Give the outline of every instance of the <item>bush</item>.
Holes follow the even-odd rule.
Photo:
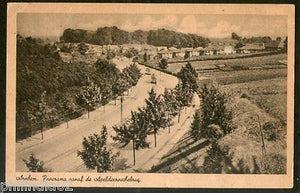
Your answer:
[[[164,58],[160,60],[159,64],[158,64],[161,69],[167,69],[168,68],[168,64],[167,59]]]
[[[244,93],[239,97],[241,98],[245,98],[249,100],[250,98],[250,96],[248,94]]]
[[[209,138],[220,138],[219,134],[222,133],[225,135],[229,133],[233,130],[232,121],[232,115],[231,111],[228,110],[226,106],[228,102],[228,96],[224,93],[221,92],[217,87],[217,86],[212,85],[208,88],[205,84],[204,87],[200,90],[199,94],[201,99],[202,99],[202,118],[201,135],[202,135]],[[209,131],[213,128],[217,130],[214,132]],[[219,127],[220,131],[217,131],[218,129]],[[210,135],[212,134],[213,136]]]
[[[25,164],[28,169],[29,172],[50,172],[53,170],[45,168],[44,166],[44,162],[42,161],[41,161],[34,156],[34,154],[31,154],[29,158],[29,160],[27,160],[23,159],[23,160]]]

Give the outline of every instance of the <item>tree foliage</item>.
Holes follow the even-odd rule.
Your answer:
[[[89,118],[89,113],[95,106],[101,102],[101,95],[100,88],[93,82],[89,80],[87,85],[82,87],[82,89],[78,95],[77,96],[78,103],[82,105],[88,112],[88,116]]]
[[[149,97],[145,100],[146,104],[146,109],[147,117],[149,120],[150,134],[151,132],[154,136],[154,140],[155,146],[156,148],[156,137],[158,132],[160,128],[166,128],[168,125],[170,121],[166,115],[166,111],[163,108],[163,101],[160,95],[158,97],[153,88],[152,88],[148,94],[149,94]]]
[[[159,62],[158,66],[162,69],[167,69],[168,67],[168,62],[166,58],[162,58]]]
[[[146,141],[147,135],[149,134],[148,131],[148,125],[149,123],[147,118],[146,118],[144,110],[140,109],[136,112],[131,111],[131,117],[129,125],[125,124],[124,124],[120,126],[114,126],[113,128],[117,135],[113,136],[113,141],[117,141],[121,143],[123,147],[127,146],[131,141],[132,143],[133,157],[134,162],[133,163],[135,166],[135,151],[141,148],[148,148],[150,143]]]
[[[27,111],[27,115],[30,121],[31,121],[34,123],[38,123],[40,128],[41,134],[43,140],[43,132],[46,127],[48,122],[54,119],[55,113],[54,109],[51,108],[47,105],[46,100],[46,91],[44,91],[41,95],[39,100],[37,104],[34,107],[32,111]]]
[[[201,135],[200,131],[201,129],[201,120],[200,111],[198,110],[196,110],[193,116],[193,121],[191,125],[190,132],[192,137],[196,140],[200,139]]]
[[[196,92],[198,88],[198,84],[197,81],[198,75],[196,71],[192,66],[190,62],[188,62],[185,66],[181,68],[180,72],[177,73],[178,78],[180,78],[184,87],[188,87],[192,89],[193,92]]]
[[[195,34],[188,34],[180,33],[173,31],[165,29],[160,29],[147,31],[137,30],[132,32],[128,32],[120,29],[115,26],[110,27],[105,27],[99,28],[94,32],[89,32],[85,30],[79,29],[68,29],[64,30],[61,40],[68,42],[78,43],[83,42],[99,45],[118,45],[130,43],[138,43],[145,44],[145,43],[156,46],[179,47],[179,48],[186,47],[205,47],[210,42],[209,39],[203,37]]]
[[[221,131],[224,135],[225,135],[231,132],[233,128],[232,123],[232,114],[230,110],[226,107],[228,100],[228,96],[220,91],[217,86],[213,85],[209,87],[205,85],[204,84],[203,90],[202,88],[199,94],[202,101],[201,100],[202,107],[201,105],[202,115],[203,113],[202,118],[201,135],[204,137],[210,138],[215,137],[219,137],[220,132],[218,131],[214,131],[215,132],[209,131],[214,128],[215,128],[215,130],[219,127]],[[212,136],[209,134],[214,134],[218,135],[218,136]],[[217,126],[213,127],[211,126],[212,124]]]
[[[18,34],[17,39],[17,103],[16,107],[17,135],[18,139],[24,138],[31,135],[30,129],[34,132],[40,129],[40,119],[33,119],[29,114],[34,114],[40,101],[40,97],[45,90],[47,94],[47,100],[45,99],[47,105],[53,112],[46,123],[47,127],[53,127],[57,125],[62,121],[67,121],[71,118],[75,118],[83,114],[86,109],[77,97],[83,87],[88,86],[87,76],[89,76],[91,81],[100,88],[100,95],[104,97],[97,104],[105,104],[109,101],[115,99],[128,89],[136,84],[141,75],[136,65],[129,68],[130,76],[124,76],[112,61],[102,58],[96,61],[94,65],[88,65],[84,63],[74,62],[71,64],[64,63],[60,58],[56,57],[57,51],[55,45],[50,45],[41,40],[33,38],[24,38]],[[67,108],[67,101],[72,103],[72,110]],[[117,86],[120,82],[125,83],[121,87]],[[72,113],[73,110],[77,112]]]
[[[107,147],[107,130],[106,126],[103,126],[100,135],[96,134],[91,135],[86,138],[86,137],[83,138],[83,142],[82,143],[83,147],[83,151],[78,151],[78,156],[80,156],[84,163],[87,168],[92,169],[96,169],[98,173],[101,172],[107,172],[113,170],[113,166],[115,162],[115,160],[119,155],[119,153],[115,154]]]
[[[35,157],[33,153],[32,153],[29,158],[29,160],[27,160],[23,159],[23,161],[28,169],[29,172],[52,172],[52,170],[44,167],[44,163],[45,162],[41,161]]]

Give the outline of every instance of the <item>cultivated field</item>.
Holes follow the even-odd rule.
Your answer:
[[[197,70],[199,71],[208,70],[232,70],[258,68],[269,69],[270,67],[279,68],[284,68],[285,66],[278,61],[282,60],[286,60],[287,57],[286,54],[279,54],[275,55],[272,55],[255,57],[243,58],[234,59],[218,60],[196,61],[191,62],[192,66]],[[169,71],[174,72],[179,72],[182,66],[183,66],[187,63],[185,62],[181,63],[170,63],[168,69]]]
[[[214,80],[218,83],[222,85],[232,84],[237,83],[242,83],[252,81],[256,81],[270,79],[281,77],[287,77],[287,70],[285,69],[267,69],[269,70],[263,69],[265,70],[249,70],[233,71],[229,71],[221,72],[223,71],[215,72],[207,72],[199,73],[198,76],[199,78],[204,77]]]

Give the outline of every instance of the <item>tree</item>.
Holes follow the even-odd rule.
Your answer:
[[[162,69],[167,69],[168,67],[168,63],[166,58],[164,58],[160,60],[158,65],[160,65],[158,66]]]
[[[288,37],[286,37],[283,43],[284,43],[283,48],[284,52],[287,52],[288,46]]]
[[[45,162],[41,161],[35,157],[33,153],[32,153],[29,158],[29,160],[27,160],[23,159],[23,161],[28,169],[29,172],[52,172],[52,170],[44,167],[44,163]]]
[[[198,88],[197,80],[198,76],[197,72],[196,71],[192,66],[190,62],[188,62],[185,66],[181,68],[180,73],[179,71],[177,75],[181,80],[183,85],[190,87],[193,91],[194,92],[196,92]]]
[[[189,105],[190,107],[190,105],[192,102],[193,97],[194,93],[191,87],[189,86],[191,85],[186,84],[184,85],[182,85],[182,93],[183,91],[182,95],[183,95],[182,101],[183,105],[185,108],[185,112],[186,114],[186,110]]]
[[[163,102],[160,96],[159,95],[158,97],[153,88],[152,88],[148,94],[149,94],[149,97],[145,100],[146,104],[146,108],[145,111],[147,112],[147,116],[149,120],[150,131],[154,136],[154,142],[156,148],[156,137],[158,132],[160,128],[166,128],[168,125],[170,121],[166,116],[166,113],[163,108]]]
[[[235,46],[236,49],[238,49],[244,46],[244,45],[240,40]]]
[[[101,91],[102,89],[101,96],[101,105],[103,105],[104,113],[105,111],[105,106],[109,101],[112,95],[112,89],[110,85],[105,84],[104,86],[103,84]]]
[[[232,39],[239,40],[237,41],[241,40],[241,37],[239,36],[234,32],[232,34]]]
[[[183,91],[182,84],[183,83],[179,83],[175,86],[174,90],[174,94],[177,102],[178,118],[178,124],[180,121],[181,111],[184,106],[183,100],[184,102],[185,98]]]
[[[168,90],[166,87],[163,95],[164,109],[166,111],[167,115],[167,119],[168,119],[170,124],[168,125],[169,131],[170,134],[170,127],[172,123],[171,121],[171,117],[175,115],[176,115],[176,113],[178,106],[173,90]]]
[[[129,64],[130,63],[130,59],[138,54],[138,51],[136,49],[132,48],[128,50],[125,52],[125,58],[126,56],[129,60]]]
[[[200,97],[202,101],[202,114],[203,114],[201,130],[202,135],[209,138],[210,138],[214,136],[207,136],[208,133],[215,133],[219,135],[220,132],[214,132],[208,131],[209,129],[214,128],[220,127],[221,131],[225,135],[231,132],[233,128],[232,125],[232,113],[226,107],[228,100],[228,96],[224,93],[221,92],[217,87],[218,86],[213,85],[209,87],[205,85],[204,85],[203,89],[200,90]],[[207,128],[212,124],[218,126],[216,127]]]
[[[67,128],[69,128],[69,122],[75,114],[78,114],[76,110],[76,105],[72,100],[68,98],[64,98],[63,103],[62,101],[62,106],[63,112],[67,120]]]
[[[146,120],[146,116],[144,110],[140,109],[136,112],[131,111],[131,117],[129,125],[124,124],[118,127],[119,126],[114,126],[113,129],[115,130],[116,134],[113,138],[114,141],[117,141],[121,143],[123,147],[127,146],[131,141],[132,143],[133,157],[133,165],[135,165],[135,151],[141,148],[149,148],[149,144],[146,140],[148,133],[148,125],[149,123],[147,118]]]
[[[47,122],[51,120],[53,118],[54,110],[48,106],[45,100],[46,95],[46,91],[44,91],[41,95],[39,100],[37,104],[32,111],[28,111],[28,115],[29,119],[33,122],[37,122],[40,124],[40,128],[42,140],[43,140],[44,136],[43,135],[44,128],[46,127]]]
[[[120,76],[117,80],[113,86],[113,88],[114,92],[115,92],[120,96],[121,96],[120,102],[121,102],[120,108],[122,109],[120,109],[121,115],[121,124],[123,120],[123,99],[124,93],[127,89],[129,84],[126,78],[127,78],[125,74],[123,73],[122,72]]]
[[[191,125],[190,131],[192,136],[195,140],[198,140],[199,139],[201,135],[200,134],[200,128],[201,130],[200,125],[201,119],[199,110],[196,110],[193,117],[193,121]]]
[[[143,58],[145,63],[146,62],[148,61],[148,56],[146,52],[145,51]]]
[[[129,86],[135,86],[140,78],[141,78],[142,75],[140,70],[137,66],[136,64],[130,64],[130,65],[124,68],[122,72],[122,74],[123,72],[125,76],[126,74],[126,79],[128,80],[129,84]]]
[[[125,52],[125,57],[127,57],[129,61],[130,64],[130,60],[133,56],[133,53],[129,50]]]
[[[89,48],[88,47],[84,42],[81,42],[78,46],[78,50],[82,55],[86,54],[84,53],[87,52]]]
[[[87,168],[92,169],[96,169],[98,173],[111,171],[115,162],[115,160],[119,155],[119,151],[117,154],[113,154],[113,153],[107,146],[107,129],[105,125],[103,125],[100,135],[96,134],[96,133],[89,136],[87,138],[85,137],[84,136],[82,144],[83,146],[83,150],[77,152],[78,156],[80,156],[84,163]]]
[[[190,53],[189,52],[185,52],[184,59],[186,59],[190,57]]]
[[[88,119],[89,117],[89,113],[94,107],[96,105],[101,101],[100,90],[101,89],[88,78],[88,82],[86,86],[83,86],[81,91],[80,92],[76,97],[79,104],[83,106],[88,112]]]
[[[108,50],[107,49],[106,58],[106,59],[110,61],[112,59],[115,57],[116,57],[116,53],[114,51]]]

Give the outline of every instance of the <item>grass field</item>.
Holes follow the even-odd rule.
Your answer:
[[[235,72],[229,71],[223,72],[221,71],[217,72],[213,72],[199,73],[199,77],[205,77],[214,80],[220,84],[223,85],[238,83],[242,83],[252,81],[256,81],[260,80],[271,79],[281,77],[287,77],[287,69],[265,69],[261,70],[251,70],[233,71]]]
[[[280,78],[270,79],[258,81],[253,81],[244,83],[227,85],[223,88],[229,89],[236,95],[245,95],[242,97],[248,98],[252,102],[265,111],[273,117],[279,119],[285,123],[287,116],[287,90],[286,88],[287,84],[285,76]]]
[[[192,66],[197,70],[217,69],[219,65],[226,65],[223,67],[230,68],[248,68],[255,67],[266,68],[270,68],[270,66],[274,65],[274,67],[279,67],[283,68],[285,66],[281,64],[280,65],[279,60],[286,60],[287,58],[286,54],[278,54],[276,55],[263,56],[255,57],[243,58],[235,59],[217,60],[197,61],[191,62]],[[168,67],[168,70],[172,72],[176,72],[180,71],[181,67],[185,65],[187,63],[185,62],[183,63],[170,63]]]

